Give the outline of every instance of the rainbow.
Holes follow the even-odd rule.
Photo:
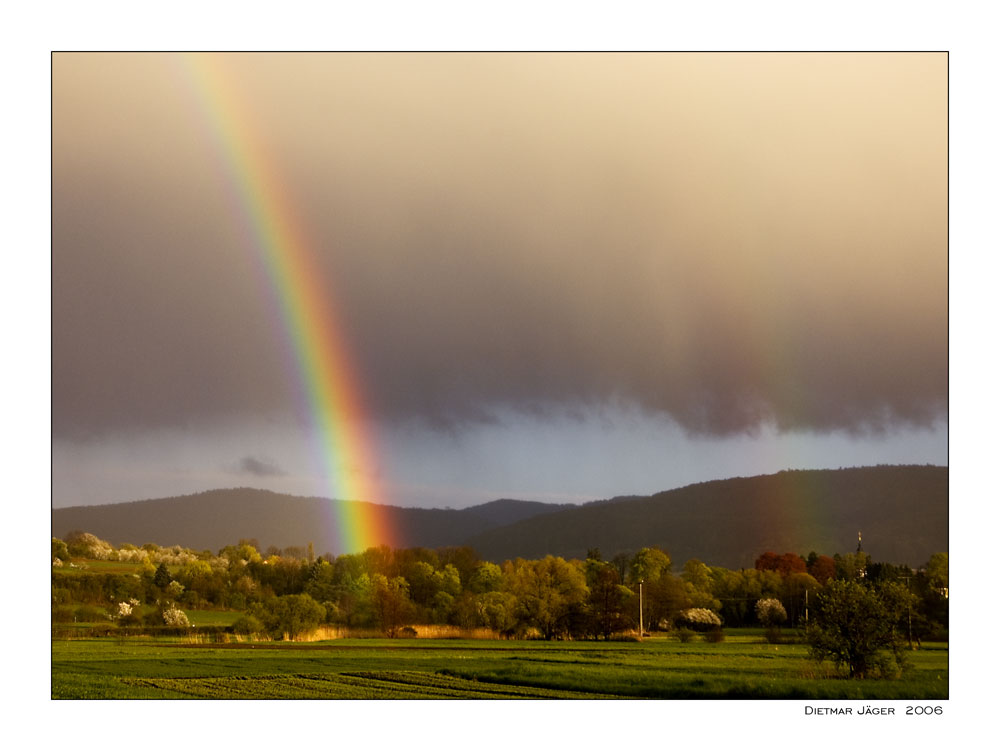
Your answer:
[[[229,182],[234,191],[237,210],[252,240],[250,244],[264,270],[293,356],[300,386],[331,495],[331,518],[341,553],[354,553],[379,544],[393,544],[394,538],[374,477],[376,466],[372,437],[368,431],[363,395],[349,347],[307,233],[297,217],[293,203],[263,139],[253,129],[254,118],[240,99],[238,90],[227,74],[217,55],[194,53],[181,56]]]

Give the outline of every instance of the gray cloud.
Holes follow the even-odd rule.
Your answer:
[[[670,416],[691,432],[728,436],[772,423],[782,430],[877,430],[900,424],[925,425],[945,415],[947,396],[947,244],[946,59],[943,55],[319,56],[228,57],[224,67],[257,119],[255,124],[308,231],[375,415],[389,421],[416,418],[443,426],[490,419],[497,408],[543,411],[622,400]],[[57,56],[54,64],[53,217],[53,424],[58,436],[297,411],[296,371],[265,275],[248,249],[249,235],[232,202],[233,190],[185,83],[168,57]]]

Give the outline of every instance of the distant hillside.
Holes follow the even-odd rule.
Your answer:
[[[463,509],[457,513],[481,520],[485,524],[490,527],[507,525],[525,519],[531,518],[541,514],[550,513],[566,509],[578,508],[577,504],[550,504],[538,502],[508,499],[502,499]]]
[[[876,560],[921,565],[932,553],[948,551],[948,468],[924,466],[887,466],[854,469],[787,471],[772,475],[706,482],[645,497],[623,497],[576,506],[504,499],[461,510],[381,507],[398,533],[397,547],[438,547],[470,545],[486,559],[500,561],[513,557],[538,558],[549,554],[582,558],[590,548],[599,548],[605,557],[658,544],[679,564],[692,557],[731,568],[750,567],[763,551],[831,554],[854,551],[859,530],[863,532],[863,546]],[[152,542],[215,551],[242,538],[257,538],[262,548],[314,545],[316,552],[340,553],[334,527],[335,507],[349,502],[291,496],[244,488],[213,491],[182,497],[52,510],[53,535],[62,537],[72,530],[88,531],[115,544]]]
[[[707,482],[640,498],[613,499],[526,520],[475,535],[466,541],[487,559],[498,560],[515,557],[536,558],[548,554],[583,558],[589,548],[599,548],[605,557],[647,546],[661,545],[679,565],[690,557],[731,568],[752,567],[757,556],[764,551],[831,554],[855,551],[858,531],[863,533],[863,549],[878,560],[920,566],[935,552],[948,551],[948,468],[927,466],[882,466],[835,470],[787,471],[772,475]]]
[[[53,535],[61,537],[73,530],[88,531],[114,544],[151,542],[161,545],[179,545],[197,550],[216,550],[245,538],[258,540],[262,548],[300,546],[313,542],[316,552],[340,553],[333,519],[341,518],[340,507],[358,503],[299,497],[247,488],[208,491],[192,495],[126,503],[53,509]],[[385,507],[380,508],[398,534],[398,547],[443,547],[460,545],[468,538],[491,528],[517,522],[539,514],[553,513],[567,507],[529,501],[500,500],[462,510]]]

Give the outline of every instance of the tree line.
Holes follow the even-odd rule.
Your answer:
[[[755,607],[760,600],[777,599],[785,612],[787,626],[805,624],[812,599],[831,581],[860,581],[870,587],[904,583],[911,600],[908,615],[908,635],[920,639],[947,627],[947,553],[935,554],[921,570],[874,561],[863,552],[835,556],[761,553],[752,569],[729,570],[691,558],[675,574],[669,552],[654,547],[604,558],[598,549],[591,549],[584,560],[550,556],[535,560],[484,561],[471,547],[391,549],[382,545],[355,554],[315,556],[311,547],[261,550],[256,540],[243,540],[216,553],[153,545],[115,547],[87,533],[70,533],[64,540],[53,538],[53,617],[65,619],[74,606],[116,608],[120,602],[138,601],[137,612],[146,612],[148,623],[156,622],[153,605],[198,609],[230,609],[246,612],[241,628],[278,637],[300,633],[321,624],[378,629],[392,638],[415,624],[443,624],[467,629],[487,628],[509,637],[574,638],[609,638],[639,631],[641,589],[643,630],[670,630],[682,622],[687,611],[711,610],[726,627],[762,624]],[[126,561],[139,564],[139,574],[93,573],[69,568],[73,559]]]

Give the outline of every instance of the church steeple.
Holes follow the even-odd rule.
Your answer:
[[[856,554],[856,558],[858,569],[857,574],[859,578],[865,578],[867,573],[867,567],[866,563],[869,558],[870,557],[863,553],[862,542],[862,535],[860,530],[858,533],[858,542]]]

